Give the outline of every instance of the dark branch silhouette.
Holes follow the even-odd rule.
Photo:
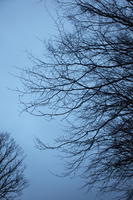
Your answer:
[[[11,200],[21,195],[23,189],[27,186],[27,182],[24,176],[24,170],[25,168],[23,164],[24,154],[21,148],[15,143],[14,139],[10,138],[8,133],[0,133],[0,199],[3,200]]]
[[[57,146],[53,147],[46,146],[43,142],[38,140],[39,148],[46,149],[59,149],[69,155],[67,172],[70,174],[79,171],[86,180],[85,186],[89,189],[92,186],[97,185],[103,192],[113,191],[119,194],[121,199],[129,200],[133,199],[133,189],[132,185],[133,181],[133,2],[126,0],[112,0],[108,1],[104,0],[73,0],[70,2],[61,0],[60,4],[66,18],[72,24],[72,28],[69,33],[61,26],[59,29],[59,37],[47,43],[47,55],[44,60],[33,57],[33,64],[31,67],[24,69],[21,78],[24,87],[20,94],[20,100],[26,111],[34,115],[40,116],[52,119],[54,117],[61,116],[71,122],[68,136],[57,139]]]

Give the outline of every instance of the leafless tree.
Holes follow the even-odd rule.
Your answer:
[[[10,138],[9,134],[5,133],[0,133],[0,199],[3,200],[10,200],[15,199],[15,198],[20,196],[23,189],[27,186],[27,182],[24,176],[24,170],[25,168],[23,164],[24,154],[21,148],[15,143],[14,139]]]
[[[33,65],[22,70],[23,72],[21,79],[24,87],[20,94],[20,101],[25,106],[24,109],[32,114],[52,119],[53,117],[60,116],[69,121],[70,127],[68,135],[57,139],[57,146],[53,147],[46,146],[42,141],[38,140],[39,147],[43,149],[51,148],[52,149],[57,148],[69,155],[67,170],[68,174],[80,172],[86,181],[85,187],[89,188],[95,185],[100,187],[100,191],[113,191],[121,195],[120,199],[133,200],[133,189],[132,185],[133,181],[133,1],[123,0],[74,0],[70,1],[61,1],[60,4],[64,15],[71,25],[70,31],[66,31],[64,26],[60,25],[58,37],[47,43],[47,56],[43,59],[33,57]]]

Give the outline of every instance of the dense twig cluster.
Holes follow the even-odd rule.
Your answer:
[[[59,35],[58,39],[49,42],[47,48],[48,52],[48,56],[44,61],[39,59],[34,59],[34,65],[28,69],[23,70],[24,74],[21,79],[24,85],[24,89],[21,95],[21,102],[25,105],[25,109],[29,112],[36,115],[53,118],[55,116],[63,116],[71,120],[70,136],[58,140],[60,146],[54,147],[61,149],[70,155],[68,169],[71,174],[80,169],[83,173],[86,180],[85,187],[89,187],[100,182],[104,183],[100,189],[103,191],[119,191],[122,195],[122,199],[133,199],[133,189],[132,185],[133,175],[133,2],[126,0],[109,0],[72,0],[74,1],[61,3],[64,14],[72,24],[73,29],[69,33],[64,31],[64,29],[59,29]],[[40,140],[39,144],[41,148],[51,148],[46,146]],[[28,101],[31,94],[33,100],[26,102],[25,98],[28,94]]]
[[[19,196],[24,188],[26,187],[27,183],[26,179],[24,177],[24,173],[23,173],[25,168],[23,164],[24,155],[22,149],[17,145],[13,139],[9,137],[9,135],[4,133],[0,133],[0,199],[3,200],[11,200]]]

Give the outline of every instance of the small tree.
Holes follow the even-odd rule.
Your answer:
[[[25,110],[35,115],[51,118],[58,116],[62,116],[70,122],[69,136],[63,137],[58,139],[59,145],[55,146],[70,155],[68,166],[68,170],[69,174],[81,170],[86,181],[85,186],[89,188],[93,185],[98,185],[102,191],[112,191],[122,193],[122,199],[133,199],[133,189],[132,185],[133,179],[133,1],[123,0],[74,0],[70,1],[61,1],[62,8],[66,17],[73,26],[70,32],[65,31],[62,27],[59,30],[59,38],[49,42],[47,46],[48,56],[43,60],[37,58],[33,59],[34,65],[23,70],[22,81],[25,89],[21,93],[21,103],[23,103]],[[46,149],[54,147],[49,147],[39,141],[40,148]],[[25,96],[28,96],[28,101],[26,102]],[[30,102],[29,97],[32,97]]]
[[[10,138],[8,133],[0,133],[0,199],[3,200],[11,200],[19,196],[24,188],[27,186],[27,182],[24,176],[24,170],[25,168],[23,164],[24,154],[21,148],[15,143],[14,139]]]

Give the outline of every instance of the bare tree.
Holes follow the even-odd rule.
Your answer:
[[[27,182],[24,176],[24,170],[25,168],[23,164],[24,154],[21,148],[15,143],[14,139],[10,138],[8,133],[0,133],[0,199],[3,200],[11,200],[21,195],[23,189],[27,186]]]
[[[86,180],[85,186],[89,189],[92,186],[96,185],[100,187],[100,191],[113,191],[121,195],[121,198],[128,200],[133,199],[133,189],[132,185],[133,181],[133,1],[123,0],[72,0],[71,2],[65,1],[60,2],[66,18],[72,25],[70,32],[66,31],[64,27],[59,27],[59,37],[47,43],[47,56],[43,59],[33,57],[33,64],[31,67],[24,69],[21,79],[24,87],[20,95],[20,101],[25,106],[24,109],[32,114],[52,119],[53,117],[60,116],[69,121],[70,128],[68,135],[57,139],[57,146],[53,147],[46,146],[42,141],[38,140],[39,147],[43,149],[51,148],[52,149],[56,148],[63,151],[69,155],[68,172],[70,174],[79,171]],[[29,102],[29,95],[31,100]]]

